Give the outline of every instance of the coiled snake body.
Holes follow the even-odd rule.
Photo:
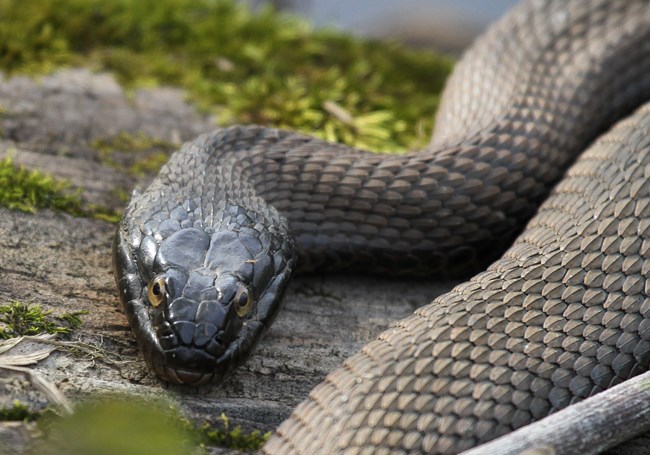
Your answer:
[[[147,361],[160,376],[174,382],[199,384],[220,379],[246,358],[275,313],[292,269],[321,270],[341,267],[404,273],[443,273],[492,259],[514,238],[572,161],[604,130],[650,97],[650,3],[640,0],[530,0],[519,6],[492,27],[470,50],[456,68],[446,88],[432,145],[425,151],[399,156],[380,156],[292,133],[259,127],[230,127],[199,138],[174,155],[151,186],[131,200],[114,241],[114,270],[125,310]],[[579,158],[503,257],[483,272],[395,325],[326,378],[281,426],[264,449],[270,453],[455,452],[499,436],[649,369],[650,355],[650,108],[648,104],[597,140]]]

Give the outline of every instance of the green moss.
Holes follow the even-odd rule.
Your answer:
[[[10,158],[0,159],[0,205],[8,208],[30,213],[34,213],[37,209],[48,208],[68,213],[75,216],[87,216],[112,222],[119,222],[120,214],[115,210],[97,205],[84,203],[80,195],[82,191],[72,189],[68,183],[54,178],[37,170],[29,170],[22,166],[17,166]]]
[[[5,107],[0,104],[0,120],[8,116],[8,111]],[[4,132],[1,126],[0,128],[0,138],[2,137]]]
[[[18,400],[14,400],[12,407],[0,408],[0,421],[22,421],[27,422],[36,420],[40,415],[29,410],[29,408]]]
[[[120,220],[122,215],[120,211],[114,209],[92,204],[89,204],[85,213],[93,218],[111,223],[118,223]]]
[[[168,150],[174,150],[177,146],[176,144],[149,136],[141,132],[135,133],[121,132],[115,136],[110,138],[103,138],[97,139],[91,142],[91,146],[100,152],[103,156],[107,156],[116,151],[131,151],[135,152],[144,151],[156,148]]]
[[[133,153],[144,155],[136,159],[134,163],[129,165],[127,169],[130,174],[136,176],[140,176],[157,172],[160,168],[168,159],[172,152],[178,148],[176,144],[146,135],[140,132],[134,134],[126,132],[122,132],[113,137],[97,139],[91,142],[91,147],[99,151],[101,161],[106,164],[118,168],[122,168],[123,164],[117,160],[121,154],[127,154],[132,161]]]
[[[221,123],[255,123],[299,130],[352,145],[382,150],[393,150],[422,145],[428,140],[440,90],[451,66],[450,60],[428,52],[409,50],[397,45],[357,39],[331,30],[314,31],[302,21],[265,9],[254,15],[245,7],[231,0],[115,0],[108,2],[100,0],[0,0],[0,68],[10,72],[45,72],[62,65],[82,64],[113,72],[129,87],[168,84],[185,87],[193,100],[203,109],[215,114]]]
[[[256,451],[260,449],[272,434],[268,432],[263,433],[258,430],[254,430],[247,432],[239,425],[233,427],[228,416],[223,411],[219,416],[216,428],[208,422],[204,422],[202,426],[198,428],[192,421],[185,417],[179,409],[174,406],[170,406],[168,411],[170,416],[180,424],[189,434],[193,434],[195,440],[197,440],[202,447],[211,446],[216,446],[241,451]]]
[[[220,418],[223,428],[213,429],[206,423],[201,430],[201,440],[206,444],[215,445],[232,449],[246,451],[255,451],[260,449],[270,436],[270,432],[263,433],[258,430],[254,430],[250,432],[246,432],[238,425],[232,428],[228,417],[222,411]]]
[[[75,214],[82,212],[82,203],[77,192],[70,192],[70,186],[38,171],[30,171],[21,166],[16,166],[9,157],[0,161],[0,205],[10,208],[32,213],[38,208],[51,208]]]
[[[81,311],[66,313],[59,316],[54,316],[51,311],[45,311],[38,305],[31,305],[16,301],[13,301],[8,304],[0,305],[0,339],[7,339],[19,336],[30,335],[35,335],[43,333],[54,334],[67,334],[79,327],[82,323],[80,316],[88,313],[85,311]]]
[[[149,154],[146,158],[138,160],[132,165],[128,169],[129,173],[136,176],[155,173],[166,163],[170,155],[169,153],[163,152],[157,152],[155,153]]]

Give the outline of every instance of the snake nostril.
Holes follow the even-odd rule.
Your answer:
[[[204,349],[210,354],[215,357],[219,357],[225,352],[226,348],[225,344],[224,344],[221,335],[217,334],[208,342]]]
[[[156,335],[160,338],[165,337],[170,335],[174,335],[174,332],[170,325],[167,321],[162,321],[161,323],[157,325],[156,331]]]
[[[159,336],[159,340],[161,347],[165,350],[173,349],[174,348],[178,346],[178,339],[173,333],[168,335],[163,336]]]

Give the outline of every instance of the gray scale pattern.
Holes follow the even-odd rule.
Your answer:
[[[266,453],[454,453],[502,435],[645,371],[650,367],[650,196],[650,105],[646,105],[589,148],[576,162],[504,256],[482,273],[418,310],[412,317],[401,321],[328,376],[293,413],[266,446]]]
[[[326,378],[278,430],[265,447],[266,453],[453,453],[508,432],[648,369],[650,361],[647,285],[650,219],[649,149],[650,107],[643,107],[584,152],[529,223],[530,217],[581,152],[609,127],[650,99],[650,9],[646,0],[527,0],[489,29],[458,64],[446,87],[431,147],[401,156],[382,156],[293,133],[254,126],[236,126],[199,137],[172,157],[148,190],[133,197],[116,236],[114,258],[116,280],[126,312],[147,362],[161,377],[174,382],[198,384],[222,379],[247,357],[276,312],[293,267],[302,270],[359,270],[389,273],[447,275],[478,268],[499,256],[519,233],[516,243],[491,267],[400,322]],[[183,283],[160,308],[152,308],[146,297],[147,282],[162,272],[173,283]],[[255,309],[245,317],[235,318],[228,298],[237,280],[247,283],[255,296]],[[220,290],[210,296],[210,282]]]

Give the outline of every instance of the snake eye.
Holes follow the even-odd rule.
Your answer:
[[[253,298],[252,294],[246,286],[241,286],[237,292],[234,298],[233,302],[235,306],[235,311],[239,317],[244,317],[249,313],[253,306]]]
[[[148,299],[151,305],[155,308],[159,306],[166,301],[168,296],[166,282],[164,276],[160,275],[151,280],[148,286]]]

